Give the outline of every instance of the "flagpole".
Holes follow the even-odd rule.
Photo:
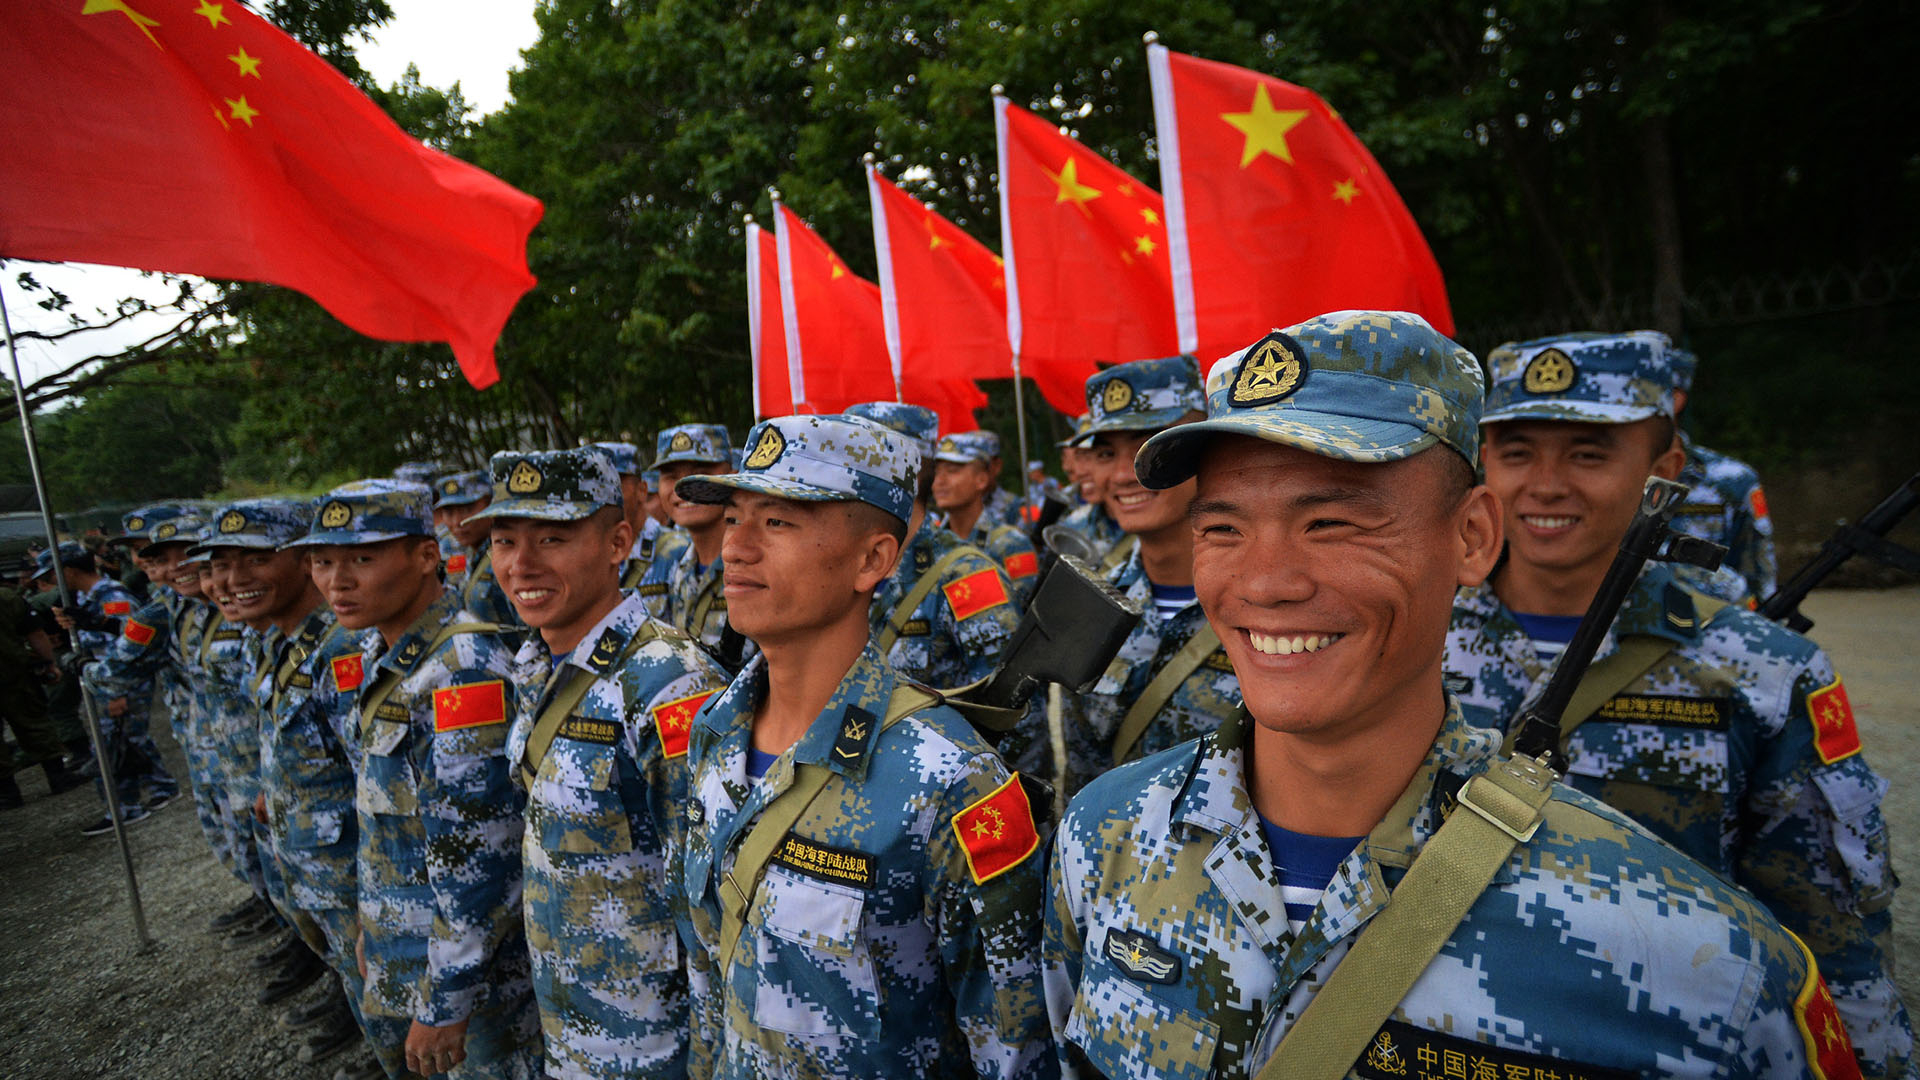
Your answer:
[[[1027,438],[1021,363],[1022,331],[1016,253],[1014,249],[1008,190],[1008,171],[1006,101],[1004,84],[995,83],[990,89],[994,103],[1002,242],[1003,277],[1007,301],[1007,332],[1013,375],[1023,496],[1026,506],[1032,506],[1032,483],[1027,464]]]
[[[48,541],[54,578],[62,609],[73,610],[72,596],[59,555],[60,542],[44,478],[23,386],[17,347],[4,300],[4,294],[0,292],[0,330],[4,331],[11,366],[13,391],[20,420],[28,465],[37,496]],[[99,772],[114,833],[117,841],[126,878],[138,947],[143,951],[155,944],[149,935],[113,772],[90,694],[82,686],[80,695],[83,719]]]

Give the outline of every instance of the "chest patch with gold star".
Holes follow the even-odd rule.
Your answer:
[[[1123,973],[1136,980],[1171,985],[1178,980],[1182,966],[1181,957],[1159,945],[1157,941],[1145,934],[1133,930],[1113,929],[1106,933],[1105,954]]]

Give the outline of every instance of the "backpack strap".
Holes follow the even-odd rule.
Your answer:
[[[589,671],[573,664],[565,665],[563,681],[541,710],[530,732],[519,767],[524,785],[530,788],[562,723],[600,677],[618,668],[645,644],[658,636],[654,620],[646,619],[632,636],[617,644],[609,639],[610,631],[602,636],[588,662]]]
[[[1158,672],[1124,715],[1116,732],[1113,747],[1113,761],[1116,766],[1124,762],[1152,720],[1187,678],[1200,668],[1209,657],[1221,648],[1221,642],[1210,623],[1203,619],[1187,642]]]
[[[882,657],[887,656],[914,612],[939,584],[942,577],[968,553],[975,553],[979,550],[965,543],[957,545],[946,552],[925,571],[903,597],[875,638],[875,646]]]

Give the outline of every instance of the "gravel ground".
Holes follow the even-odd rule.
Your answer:
[[[130,1080],[325,1080],[348,1055],[310,1066],[298,1063],[299,1036],[278,1032],[273,1020],[287,1007],[316,1000],[323,982],[275,1006],[260,1007],[253,996],[264,980],[246,966],[258,946],[232,950],[204,929],[207,918],[245,899],[245,889],[211,860],[188,801],[177,802],[129,832],[153,947],[142,950],[135,943],[120,860],[111,837],[86,838],[77,830],[101,813],[97,798],[84,789],[49,798],[41,772],[22,774],[28,807],[0,817],[0,860],[8,882],[0,898],[0,1076],[15,1080],[124,1077]],[[1908,961],[1899,974],[1908,1001],[1920,1003],[1920,867],[1913,850],[1920,828],[1920,787],[1913,783],[1920,754],[1920,697],[1911,671],[1920,650],[1920,587],[1873,591],[1826,591],[1811,597],[1804,611],[1818,623],[1813,633],[1844,673],[1871,759],[1893,784],[1885,806],[1894,832],[1896,868],[1908,883],[1895,907],[1898,950]],[[186,775],[178,749],[161,725],[155,732],[177,777]]]

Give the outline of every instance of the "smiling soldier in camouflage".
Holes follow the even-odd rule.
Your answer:
[[[1067,1076],[1121,1078],[1325,1076],[1735,1077],[1812,1075],[1803,1030],[1823,1030],[1833,1008],[1803,948],[1750,898],[1614,812],[1524,763],[1495,763],[1497,736],[1467,724],[1442,682],[1441,651],[1454,585],[1479,582],[1493,567],[1501,542],[1498,504],[1472,473],[1481,395],[1478,363],[1415,315],[1342,311],[1273,333],[1215,365],[1208,380],[1208,420],[1158,434],[1135,463],[1142,482],[1160,489],[1196,476],[1194,578],[1204,610],[1238,672],[1248,711],[1212,734],[1107,772],[1076,796],[1054,841],[1044,948],[1047,999]],[[1457,896],[1465,915],[1429,930],[1420,919]],[[1466,878],[1460,867],[1478,859],[1486,875]],[[1341,992],[1348,1004],[1314,1010]]]
[[[687,802],[687,742],[693,714],[726,677],[690,639],[649,615],[640,597],[619,589],[619,567],[632,551],[631,526],[623,512],[622,476],[603,447],[499,456],[495,466],[513,489],[486,510],[496,573],[525,623],[534,630],[515,658],[516,715],[507,754],[528,794],[523,852],[525,920],[551,1078],[577,1080],[606,1076],[666,1078],[684,1077],[688,1027],[686,974],[669,899],[668,858]]]

